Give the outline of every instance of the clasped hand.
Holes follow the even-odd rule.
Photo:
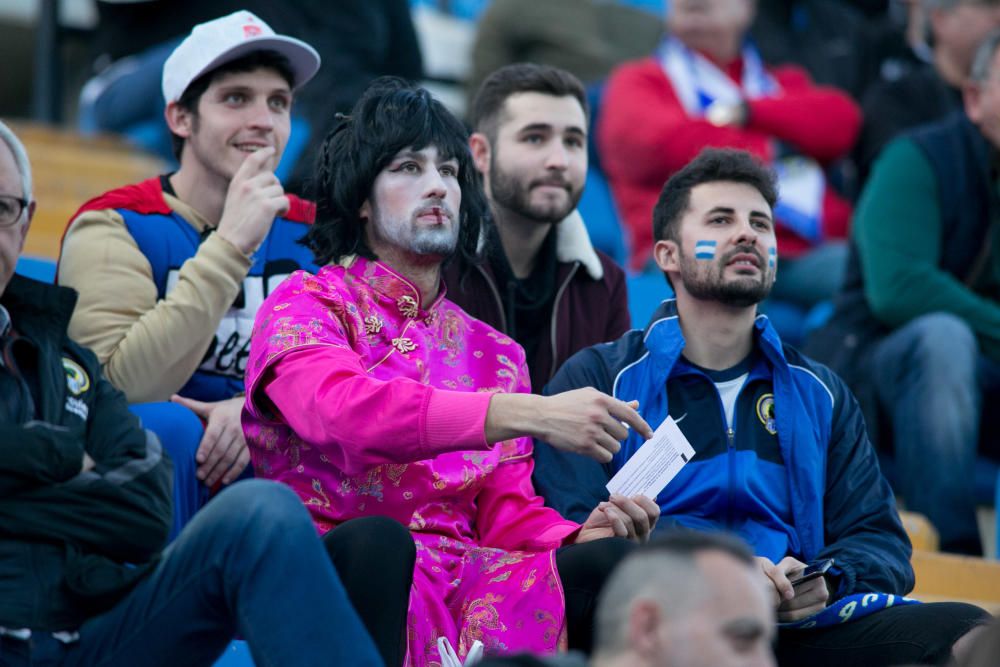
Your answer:
[[[613,493],[608,500],[597,505],[581,528],[576,541],[578,543],[609,537],[623,537],[639,543],[648,541],[654,529],[660,514],[660,507],[651,499],[642,495],[637,495],[630,498]]]
[[[241,414],[245,399],[240,397],[214,402],[203,402],[175,395],[171,400],[188,408],[205,421],[205,431],[196,453],[196,477],[207,486],[212,486],[221,480],[222,484],[228,484],[236,480],[251,461],[241,424]]]

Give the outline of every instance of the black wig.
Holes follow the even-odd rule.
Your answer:
[[[444,159],[456,159],[459,164],[458,178],[462,194],[459,212],[459,233],[455,254],[470,262],[475,261],[481,226],[489,211],[481,177],[474,165],[468,145],[468,133],[463,124],[427,91],[394,77],[383,77],[374,81],[359,100],[349,116],[341,116],[325,140],[318,154],[315,172],[316,221],[301,242],[313,251],[317,265],[339,262],[343,257],[354,254],[377,259],[365,240],[364,222],[359,217],[359,210],[372,191],[375,179],[400,151],[409,147],[416,151],[433,145]]]

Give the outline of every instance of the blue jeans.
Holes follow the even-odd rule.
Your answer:
[[[36,633],[28,642],[0,636],[0,667],[160,667],[212,665],[236,633],[246,639],[257,667],[333,665],[383,666],[375,647],[352,608],[302,503],[290,489],[272,481],[248,480],[227,489],[200,512],[164,554],[156,568],[111,610],[88,621],[80,629],[79,641],[65,646],[48,634]]]
[[[938,530],[943,549],[975,553],[978,549],[979,535],[975,512],[975,500],[971,488],[979,440],[979,430],[984,393],[1000,390],[1000,366],[980,355],[975,336],[963,320],[948,313],[932,313],[917,318],[896,330],[877,344],[874,351],[871,378],[881,406],[891,421],[898,474],[897,488],[905,500],[908,508],[926,515]]]

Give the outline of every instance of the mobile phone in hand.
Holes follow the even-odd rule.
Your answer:
[[[834,559],[828,558],[814,563],[808,566],[804,569],[789,577],[790,583],[794,587],[822,576],[834,565]]]

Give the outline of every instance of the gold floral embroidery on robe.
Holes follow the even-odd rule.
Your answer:
[[[397,299],[396,305],[402,315],[408,318],[416,318],[419,311],[417,302],[413,297],[407,294],[404,294]]]
[[[320,498],[314,497],[308,498],[305,502],[306,505],[317,506],[328,508],[331,506],[330,500],[323,488],[321,480],[313,477],[311,484],[313,492],[317,494]]]
[[[479,640],[491,644],[488,640],[484,631],[489,630],[492,634],[505,632],[507,628],[501,621],[495,605],[503,601],[504,597],[487,592],[483,597],[469,600],[463,605],[462,616],[465,623],[460,636],[459,652],[466,653],[474,641]],[[505,649],[503,644],[494,639],[498,644],[485,647],[494,651]]]
[[[396,337],[398,338],[393,338],[391,342],[398,352],[406,354],[405,353],[411,352],[417,349],[417,345],[409,337]]]
[[[408,469],[408,464],[386,464],[384,467],[386,475],[394,487],[398,487],[400,485],[400,481],[404,473]]]

